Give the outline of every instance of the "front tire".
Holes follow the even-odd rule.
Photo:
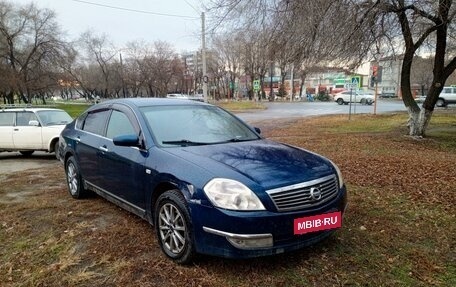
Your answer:
[[[87,191],[84,189],[82,177],[81,177],[78,165],[75,160],[73,156],[69,157],[65,164],[65,169],[67,182],[68,190],[71,196],[76,199],[80,199],[85,197],[87,195]]]
[[[59,156],[59,151],[58,153],[59,145],[59,141],[56,141],[54,144],[54,151],[56,159],[58,160],[60,159]]]
[[[439,98],[436,103],[436,106],[439,107],[445,107],[446,105],[445,100],[444,100],[440,98]]]
[[[180,264],[187,264],[193,261],[195,254],[191,221],[186,202],[179,190],[171,190],[165,192],[158,197],[155,207],[155,222],[156,232],[159,244],[163,252],[170,258]]]
[[[339,105],[343,105],[344,104],[344,100],[342,98],[338,98],[340,99],[336,99],[338,100],[336,101]]]

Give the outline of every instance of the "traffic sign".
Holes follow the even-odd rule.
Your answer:
[[[360,88],[361,86],[361,77],[359,76],[352,76],[351,79],[351,84],[355,87]]]
[[[259,91],[260,89],[260,81],[258,80],[254,80],[253,83],[253,88],[255,91]]]

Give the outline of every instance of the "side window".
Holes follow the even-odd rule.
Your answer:
[[[36,115],[32,112],[19,112],[17,113],[16,122],[16,126],[29,126],[29,122],[32,120],[34,120],[38,121]]]
[[[107,129],[106,137],[112,139],[117,136],[122,135],[132,134],[136,134],[135,130],[133,126],[130,122],[127,116],[123,113],[119,111],[113,110],[113,111],[110,118]]]
[[[443,93],[448,94],[452,92],[452,88],[444,88],[443,91]]]
[[[83,130],[89,132],[100,135],[103,135],[105,124],[107,119],[109,115],[109,110],[100,110],[102,111],[97,111],[89,113],[86,118],[83,125]]]
[[[0,113],[0,126],[13,126],[14,124],[14,117],[15,113],[11,112],[4,112]]]
[[[82,114],[84,115],[79,116],[76,121],[76,128],[80,130],[84,129],[83,128],[84,121],[87,116],[87,114]]]

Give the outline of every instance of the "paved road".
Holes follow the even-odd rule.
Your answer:
[[[311,116],[334,114],[349,114],[350,110],[350,105],[339,105],[334,102],[292,102],[294,103],[286,102],[264,102],[268,109],[261,111],[243,112],[236,115],[247,122],[254,121],[258,121],[270,119],[274,119],[293,118]],[[407,111],[402,101],[394,100],[379,100],[377,103],[377,114],[399,111]],[[365,114],[367,113],[374,114],[374,105],[351,104],[351,114]]]

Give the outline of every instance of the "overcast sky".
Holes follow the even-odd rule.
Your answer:
[[[90,29],[99,34],[106,33],[117,47],[122,48],[127,42],[141,40],[151,43],[157,40],[165,41],[173,45],[177,52],[197,50],[201,45],[201,9],[200,0],[80,0],[8,0],[13,3],[23,4],[34,2],[38,7],[51,9],[56,12],[58,21],[70,40],[78,38],[80,34]],[[110,8],[105,6],[117,7]]]

